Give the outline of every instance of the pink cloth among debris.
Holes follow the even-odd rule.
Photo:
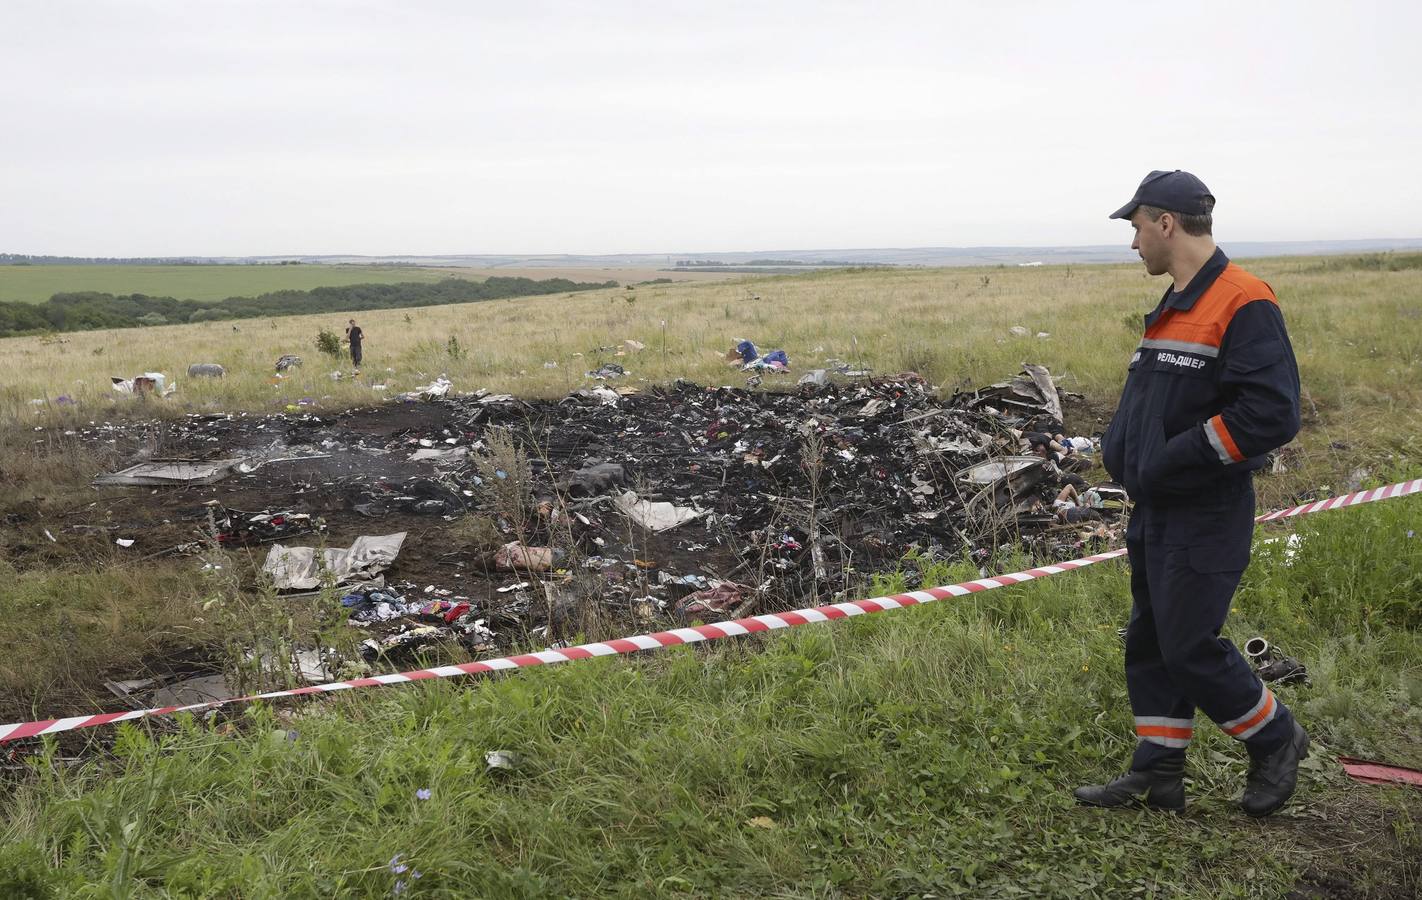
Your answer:
[[[728,612],[739,606],[745,598],[745,594],[750,592],[750,588],[742,585],[727,582],[711,588],[688,595],[674,605],[677,611],[689,618],[716,619],[725,618]]]
[[[546,547],[530,547],[518,542],[511,542],[502,546],[494,555],[494,565],[496,569],[507,571],[545,571],[552,568],[554,556],[553,551]]]

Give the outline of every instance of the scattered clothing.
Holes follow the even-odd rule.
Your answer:
[[[620,365],[613,363],[605,363],[597,369],[587,372],[587,376],[593,378],[600,380],[605,380],[621,378],[626,375],[626,370]]]
[[[754,370],[765,369],[781,371],[788,369],[790,364],[788,356],[784,350],[773,350],[763,356],[760,355],[755,345],[750,340],[742,340],[736,346],[731,356],[739,355],[739,360],[743,370]]]
[[[752,593],[751,589],[743,585],[730,582],[722,582],[713,587],[693,593],[683,598],[674,605],[674,609],[684,617],[690,619],[694,618],[715,620],[726,618],[745,602],[746,596]]]
[[[494,568],[503,571],[521,571],[538,572],[551,570],[555,560],[555,552],[547,547],[531,547],[516,541],[501,546],[494,556]]]

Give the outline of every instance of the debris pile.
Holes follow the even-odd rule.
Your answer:
[[[1045,368],[1029,365],[1020,377],[943,400],[916,374],[844,381],[816,377],[783,394],[677,383],[643,390],[597,386],[554,401],[521,401],[507,395],[460,394],[443,378],[380,407],[335,414],[203,415],[165,424],[166,450],[183,461],[125,469],[109,485],[176,485],[153,495],[168,518],[215,525],[221,547],[272,543],[261,569],[279,591],[310,591],[336,586],[351,625],[371,630],[362,652],[370,659],[397,657],[455,639],[473,654],[565,638],[594,625],[704,621],[844,599],[866,589],[868,575],[897,568],[907,554],[990,564],[998,549],[1026,549],[1040,562],[1071,558],[1120,540],[1123,490],[1064,470],[1061,455],[1092,459],[1068,438],[1057,455],[1038,453],[1028,434],[1064,434],[1062,397]],[[291,546],[291,538],[323,529],[340,550]],[[229,493],[186,512],[184,496]],[[390,535],[369,535],[372,518]]]
[[[209,528],[219,545],[228,547],[245,546],[268,543],[319,531],[324,529],[324,523],[309,514],[290,511],[251,513],[224,507],[213,502],[213,513]]]

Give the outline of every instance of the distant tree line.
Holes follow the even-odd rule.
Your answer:
[[[862,263],[840,260],[823,260],[811,261],[792,259],[761,258],[742,262],[731,262],[688,259],[675,261],[675,267],[743,267],[747,266],[764,267],[802,267],[813,266],[817,267],[880,266],[888,267],[888,264]]]
[[[231,297],[221,301],[183,300],[139,294],[123,295],[95,292],[57,293],[43,303],[0,302],[0,337],[47,332],[63,332],[334,312],[348,312],[477,302],[519,296],[544,295],[616,287],[616,280],[600,283],[576,282],[562,278],[536,280],[520,277],[492,277],[482,282],[451,278],[431,283],[362,284],[316,288],[309,291],[281,290],[254,297]]]
[[[204,258],[104,258],[59,256],[0,253],[0,265],[194,265],[215,264],[215,260]]]

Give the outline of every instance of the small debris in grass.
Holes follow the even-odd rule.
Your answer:
[[[521,756],[515,752],[504,750],[493,750],[485,752],[486,769],[491,770],[500,770],[511,771],[517,768],[521,762]]]

